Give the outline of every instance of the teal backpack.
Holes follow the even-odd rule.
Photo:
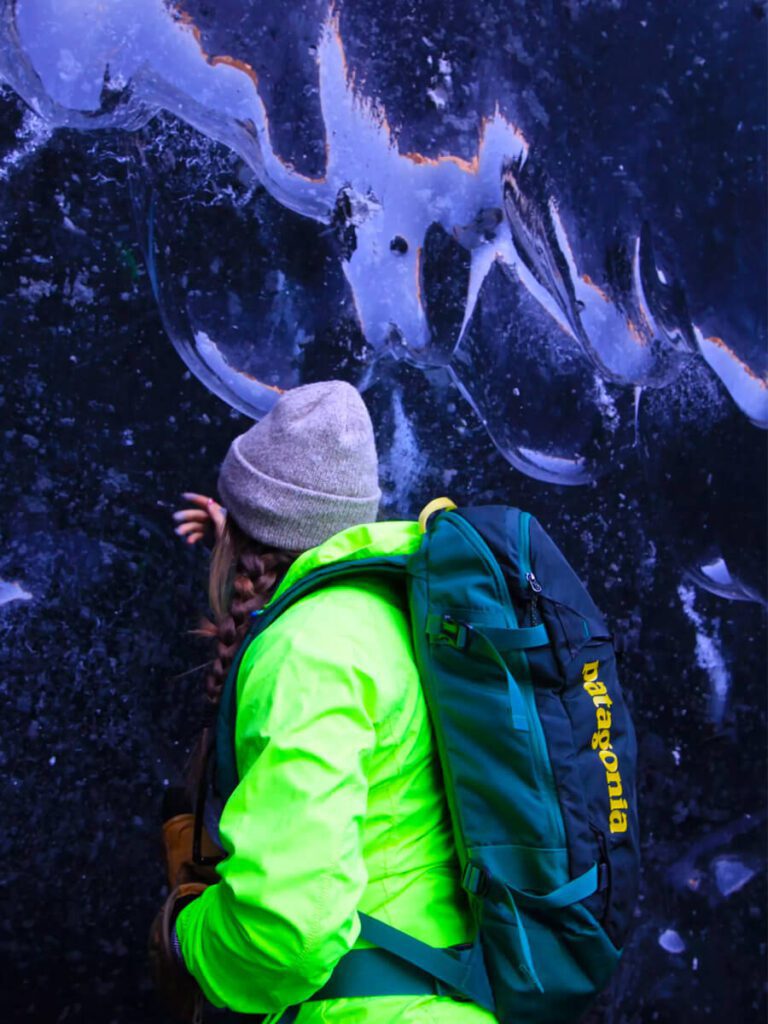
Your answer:
[[[494,506],[458,510],[446,499],[437,499],[422,512],[423,542],[413,555],[331,564],[303,578],[257,616],[225,683],[216,726],[215,790],[225,800],[237,785],[234,739],[237,670],[247,643],[264,630],[293,602],[332,579],[378,573],[402,577],[408,592],[415,655],[437,743],[465,889],[478,927],[472,946],[438,950],[361,913],[361,935],[378,948],[349,951],[314,999],[431,993],[475,1002],[493,1012],[501,1024],[561,1024],[577,1020],[614,973],[633,913],[639,873],[639,843],[635,786],[636,746],[633,728],[618,682],[614,646],[605,622],[561,552],[531,515],[514,508]],[[293,1020],[299,1008],[291,1008],[282,1021]]]

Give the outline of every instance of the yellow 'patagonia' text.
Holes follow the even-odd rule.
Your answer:
[[[610,805],[609,828],[611,833],[622,833],[627,831],[627,800],[624,799],[618,757],[611,745],[611,729],[612,719],[610,709],[613,703],[603,682],[598,679],[599,669],[599,661],[585,663],[582,670],[583,687],[591,697],[596,711],[596,729],[592,736],[591,745],[596,752],[605,770]]]

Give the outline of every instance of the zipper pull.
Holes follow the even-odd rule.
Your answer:
[[[532,593],[531,600],[531,612],[530,610],[531,625],[536,625],[538,617],[538,596],[542,591],[542,587],[531,570],[526,575],[526,579],[529,587]]]
[[[537,595],[542,592],[542,588],[540,584],[536,578],[533,572],[528,572],[526,575],[526,579],[532,591]]]

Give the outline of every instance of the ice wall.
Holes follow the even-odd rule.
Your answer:
[[[758,348],[765,324],[752,324],[752,337],[709,321],[709,309],[690,310],[685,283],[676,276],[681,261],[674,250],[661,257],[653,238],[666,230],[649,208],[634,231],[616,232],[603,266],[589,266],[575,211],[564,202],[569,166],[548,162],[546,132],[531,146],[512,97],[501,88],[492,114],[475,111],[476,142],[467,156],[439,147],[426,152],[406,151],[389,122],[386,99],[367,90],[365,82],[351,80],[338,11],[330,9],[318,29],[314,89],[322,118],[325,164],[317,177],[301,173],[276,148],[257,73],[243,56],[211,51],[193,10],[155,0],[111,2],[21,1],[6,5],[3,74],[47,124],[89,128],[139,128],[161,108],[235,152],[280,205],[327,226],[341,241],[338,255],[362,331],[377,360],[385,352],[426,367],[443,364],[485,424],[503,454],[519,469],[541,480],[579,484],[596,478],[616,451],[596,452],[615,431],[615,402],[634,388],[661,387],[675,379],[692,360],[707,365],[751,422],[768,427],[768,389],[762,360],[744,356]],[[174,341],[189,365],[214,392],[257,416],[271,399],[253,378],[241,379],[248,358],[276,372],[274,341],[250,330],[246,342],[231,336],[243,331],[237,308],[223,325],[215,287],[208,302],[189,300],[185,318],[169,317]],[[508,421],[513,389],[527,386],[515,373],[519,344],[534,358],[551,365],[553,377],[568,364],[567,389],[580,392],[595,421],[590,436],[564,436],[542,423],[534,437]],[[442,260],[426,245],[429,231],[443,230],[467,255],[451,283],[464,310],[460,324],[439,323],[439,314],[431,316],[425,292],[426,260]],[[538,328],[502,334],[492,347],[472,339],[473,315],[487,280],[497,267],[506,279],[506,311],[525,310],[521,318]],[[437,86],[426,94],[440,111],[445,110],[452,81],[450,60],[437,60]],[[179,266],[154,272],[160,302],[170,286],[162,278],[182,272]],[[154,263],[158,243],[150,208],[147,256]],[[490,378],[504,383],[502,394],[482,386]],[[708,61],[693,55],[690,74]],[[534,106],[540,122],[550,115]],[[594,158],[613,160],[610,151]]]
[[[765,24],[760,5],[669,11],[642,3],[345,4],[330,12],[324,3],[105,4],[17,1],[3,6],[0,107],[0,298],[6,499],[0,526],[0,623],[10,724],[0,744],[11,856],[13,885],[10,915],[0,934],[18,969],[8,986],[18,1018],[151,1020],[139,950],[162,883],[134,885],[135,864],[154,870],[153,810],[159,790],[179,769],[190,737],[196,656],[185,639],[203,597],[202,565],[178,559],[166,521],[177,490],[214,485],[216,466],[231,435],[269,407],[278,388],[336,374],[365,392],[379,435],[388,514],[411,514],[438,492],[464,502],[511,501],[533,509],[565,549],[623,640],[625,681],[640,733],[646,871],[635,936],[623,972],[595,1018],[612,1022],[683,1016],[690,1021],[759,1014],[764,891],[765,718],[764,671],[765,519]]]

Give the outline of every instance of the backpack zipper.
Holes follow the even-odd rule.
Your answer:
[[[610,908],[611,886],[611,865],[608,855],[605,834],[589,820],[589,827],[595,838],[599,850],[598,865],[598,893],[604,893],[602,911],[599,918],[600,922],[604,924]]]
[[[519,651],[519,661],[524,670],[524,681],[527,685],[520,687],[528,707],[528,712],[531,728],[529,735],[533,744],[538,764],[542,766],[541,785],[545,795],[553,830],[561,847],[566,846],[565,828],[554,776],[544,734],[535,701],[534,686],[526,651]],[[538,597],[543,589],[533,573],[530,557],[530,525],[532,517],[530,513],[520,511],[519,516],[519,573],[523,593],[530,589],[532,596],[532,618],[538,615],[537,608]]]
[[[517,653],[516,663],[523,669],[522,679],[517,681],[524,701],[529,722],[529,734],[534,760],[534,771],[548,810],[552,830],[560,847],[566,847],[565,830],[552,768],[541,723],[536,706],[532,678],[527,656],[523,650]],[[490,547],[479,532],[458,514],[448,512],[453,522],[482,555],[493,575],[503,604],[509,611],[515,626],[519,625],[508,587]],[[526,573],[533,575],[530,560],[530,513],[520,512],[520,578],[527,584]],[[540,584],[533,576],[534,581],[539,590],[532,588],[536,594],[541,592]]]
[[[540,620],[538,609],[538,597],[542,590],[541,586],[532,570],[530,559],[530,526],[531,514],[520,511],[519,516],[519,574],[521,590],[524,595],[530,591],[530,625],[537,625]]]
[[[538,596],[542,591],[541,587],[532,571],[526,574],[526,581],[532,595],[530,599],[530,625],[533,626],[539,624],[540,618],[538,610]]]

